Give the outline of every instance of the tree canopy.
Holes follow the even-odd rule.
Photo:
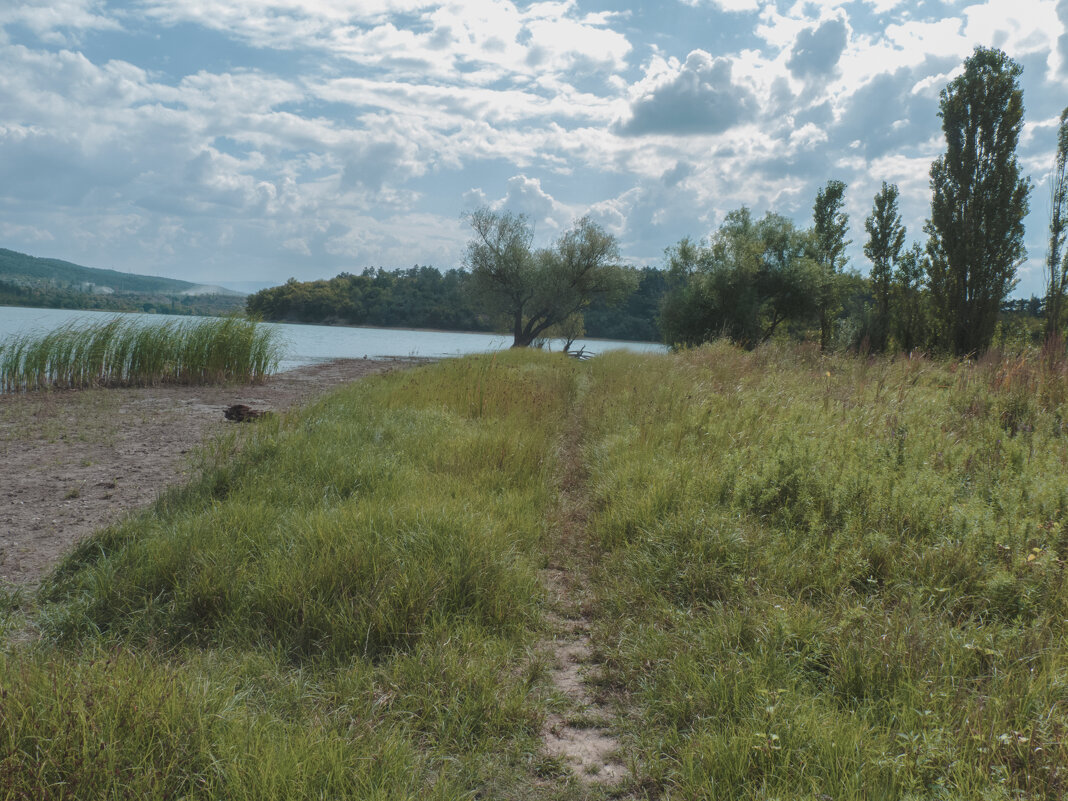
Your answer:
[[[1063,322],[1068,284],[1068,253],[1064,249],[1066,235],[1068,231],[1068,107],[1061,114],[1058,132],[1058,145],[1051,177],[1051,203],[1048,247],[1045,273],[1047,287],[1046,302],[1046,326],[1045,333],[1047,338],[1059,333]]]
[[[493,210],[483,207],[467,217],[475,235],[468,244],[466,260],[476,291],[488,306],[508,318],[513,335],[513,347],[528,347],[543,334],[589,306],[596,298],[611,302],[620,300],[637,285],[634,274],[619,266],[619,252],[617,240],[585,216],[547,248],[532,251],[533,227],[525,215]]]
[[[925,228],[928,234],[929,278],[936,320],[944,346],[958,355],[980,353],[990,345],[1002,301],[1016,284],[1016,267],[1025,258],[1023,221],[1028,209],[1029,181],[1023,177],[1015,154],[1023,120],[1023,97],[1017,81],[1023,69],[1001,50],[978,47],[964,63],[964,71],[941,92],[940,113],[947,151],[932,164],[930,184],[932,191],[931,216]]]
[[[872,262],[870,276],[876,311],[871,333],[872,340],[871,345],[874,350],[881,351],[886,348],[890,322],[890,307],[893,270],[898,261],[905,240],[906,230],[898,209],[898,187],[894,184],[887,184],[884,180],[880,192],[874,197],[872,214],[865,220],[865,228],[870,237],[864,246],[864,253]]]
[[[743,208],[730,212],[709,244],[684,239],[668,251],[670,289],[665,297],[661,323],[666,341],[674,345],[691,345],[722,336],[748,347],[765,342],[786,322],[803,320],[813,312],[815,299],[816,266],[808,254],[810,243],[806,232],[799,231],[790,220],[778,214],[768,213],[758,221],[753,220],[750,210]]]
[[[841,283],[838,277],[847,264],[846,249],[851,242],[847,237],[849,229],[848,216],[843,210],[846,184],[839,180],[832,180],[818,190],[813,209],[812,255],[819,268],[815,289],[820,328],[820,346],[822,350],[829,347],[834,321],[840,308],[841,298]]]

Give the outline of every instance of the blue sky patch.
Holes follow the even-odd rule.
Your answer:
[[[1027,122],[1018,156],[1035,183],[1018,295],[1041,294],[1049,175],[1059,114],[1068,96],[1068,3],[1064,0],[830,0],[818,3],[759,0],[691,0],[652,4],[606,0],[457,0],[451,3],[397,0],[24,0],[0,9],[0,246],[97,266],[206,281],[261,282],[322,278],[367,267],[460,266],[469,233],[461,213],[480,204],[529,213],[545,242],[587,214],[620,238],[623,256],[632,264],[662,264],[663,251],[684,236],[707,237],[738,206],[782,213],[807,226],[817,189],[832,177],[844,181],[852,231],[851,267],[867,273],[862,226],[882,181],[898,183],[909,240],[919,240],[929,207],[929,165],[943,151],[937,96],[976,45],[999,46],[1021,64]]]

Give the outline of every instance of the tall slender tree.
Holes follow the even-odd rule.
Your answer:
[[[935,315],[943,345],[957,355],[978,354],[990,346],[1001,304],[1016,283],[1016,267],[1025,257],[1023,220],[1027,212],[1030,182],[1023,177],[1015,155],[1024,112],[1022,92],[1017,81],[1023,69],[1001,50],[978,47],[964,63],[964,71],[941,92],[940,112],[947,150],[931,166],[932,210],[924,231],[928,232],[929,278]]]
[[[908,354],[923,344],[926,333],[926,319],[923,289],[924,278],[927,271],[925,254],[919,243],[914,243],[911,248],[900,254],[894,274],[895,313],[893,317],[895,336],[901,349]]]
[[[840,308],[841,294],[840,275],[847,262],[845,251],[851,240],[846,239],[848,232],[848,215],[843,211],[845,183],[833,179],[818,190],[813,209],[813,233],[814,259],[821,269],[816,302],[820,328],[820,346],[823,351],[829,347],[834,320]]]
[[[871,334],[871,347],[878,352],[886,349],[890,325],[890,307],[893,270],[899,259],[906,233],[898,207],[899,190],[895,184],[887,184],[884,180],[880,192],[875,196],[871,215],[865,220],[865,228],[870,238],[864,246],[864,254],[873,262],[870,274],[876,309]]]
[[[1058,145],[1051,177],[1051,205],[1049,231],[1049,242],[1046,265],[1047,292],[1045,302],[1046,327],[1045,332],[1047,339],[1059,333],[1063,322],[1068,291],[1068,253],[1064,248],[1068,225],[1068,107],[1061,114],[1058,132]]]

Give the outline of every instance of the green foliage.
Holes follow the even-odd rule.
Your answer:
[[[805,319],[813,309],[818,269],[807,255],[808,239],[786,218],[770,212],[757,222],[746,207],[729,213],[710,244],[699,244],[687,239],[667,251],[671,288],[664,300],[661,324],[666,341],[674,345],[692,345],[722,336],[749,348],[767,340],[784,324]]]
[[[584,312],[586,336],[622,340],[663,341],[663,336],[659,327],[660,307],[667,289],[667,275],[664,270],[648,266],[639,269],[623,268],[632,274],[637,288],[621,302],[611,305],[602,298],[596,298]]]
[[[1001,50],[978,47],[964,63],[964,71],[941,92],[940,114],[947,150],[931,166],[932,210],[924,231],[928,232],[929,280],[936,322],[943,346],[955,355],[978,354],[986,350],[993,336],[1000,304],[1016,284],[1016,266],[1025,258],[1023,220],[1027,212],[1030,182],[1022,176],[1015,152],[1023,121],[1023,100],[1018,81],[1022,68]]]
[[[1064,250],[1065,239],[1068,234],[1068,107],[1061,114],[1058,132],[1058,146],[1050,178],[1051,188],[1051,202],[1048,249],[1045,270],[1047,289],[1045,304],[1046,323],[1045,334],[1048,339],[1060,335],[1065,315],[1065,306],[1068,299],[1068,251]]]
[[[431,267],[414,267],[408,270],[394,271],[368,269],[359,275],[343,273],[330,280],[302,282],[291,279],[283,285],[262,290],[248,297],[246,307],[248,314],[264,320],[330,324],[364,325],[477,331],[492,330],[492,319],[478,308],[471,296],[468,274],[458,270],[442,273]]]
[[[251,316],[270,321],[382,326],[467,331],[496,331],[508,325],[498,314],[489,312],[473,287],[470,272],[454,269],[442,272],[430,267],[414,267],[407,270],[393,271],[368,269],[359,275],[344,273],[330,280],[301,282],[291,279],[283,285],[266,289],[249,296],[246,309]],[[658,341],[660,336],[656,321],[665,283],[663,272],[654,268],[623,268],[638,289],[621,303],[611,303],[603,296],[596,297],[582,313],[586,336],[610,339]]]
[[[159,323],[119,317],[93,323],[74,321],[44,334],[13,335],[0,343],[0,391],[18,391],[49,388],[80,388],[94,386],[153,385],[163,383],[216,383],[228,381],[259,381],[276,369],[282,350],[276,330],[242,318],[228,318]]]
[[[183,293],[197,286],[185,281],[90,268],[55,259],[43,259],[0,248],[0,305],[54,308],[141,312],[155,312],[190,315],[223,315],[239,310],[244,299],[237,293],[204,294],[190,295]]]
[[[893,288],[895,307],[893,318],[894,332],[898,347],[906,353],[911,353],[914,349],[924,346],[929,340],[928,309],[929,303],[924,291],[924,281],[928,270],[926,258],[920,245],[917,243],[900,255],[893,277]]]
[[[619,302],[636,287],[635,276],[619,267],[618,241],[586,217],[581,219],[548,248],[532,252],[533,229],[527,217],[506,212],[495,212],[485,207],[473,212],[468,218],[475,235],[468,245],[466,262],[471,271],[473,287],[485,303],[508,319],[513,336],[513,347],[527,347],[549,329],[588,307],[598,297],[610,304]]]
[[[890,328],[890,312],[892,293],[893,269],[897,265],[905,239],[906,230],[898,210],[898,187],[894,184],[887,184],[884,180],[880,192],[875,196],[871,215],[865,220],[865,229],[870,236],[864,247],[864,253],[872,262],[870,277],[875,303],[875,318],[870,336],[872,349],[878,352],[886,350]]]
[[[843,210],[845,185],[842,181],[833,179],[818,190],[813,209],[813,235],[811,241],[812,257],[819,268],[815,285],[815,300],[820,328],[820,349],[826,349],[830,346],[834,323],[840,310],[842,286],[839,277],[848,262],[844,252],[851,241],[846,238],[849,229],[848,216]]]

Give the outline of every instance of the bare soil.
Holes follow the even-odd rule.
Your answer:
[[[595,690],[600,670],[593,656],[589,631],[589,566],[594,558],[587,531],[589,512],[588,479],[583,459],[581,413],[576,407],[572,412],[567,432],[561,443],[557,503],[553,528],[557,539],[547,567],[541,571],[541,578],[553,604],[547,616],[553,630],[551,638],[542,643],[540,650],[548,653],[551,667],[549,676],[554,691],[564,704],[560,712],[547,717],[542,733],[546,753],[561,760],[584,785],[615,786],[630,774],[622,759],[621,745],[612,730],[613,711]]]
[[[340,384],[412,364],[412,359],[381,360],[347,359],[304,367],[276,375],[261,385],[177,386],[0,394],[0,581],[32,587],[80,539],[154,501],[164,489],[187,480],[192,466],[191,450],[234,425],[256,425],[227,422],[222,409],[237,403],[276,412],[307,403]]]

